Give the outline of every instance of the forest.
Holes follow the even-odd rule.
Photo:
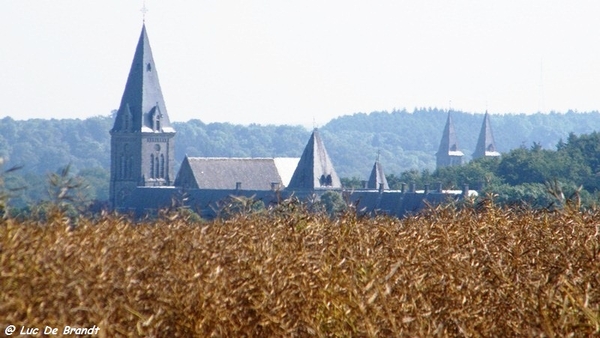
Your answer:
[[[584,203],[592,203],[600,186],[599,173],[600,144],[596,130],[600,130],[600,112],[582,112],[491,115],[491,121],[498,150],[504,154],[500,159],[470,161],[484,116],[454,110],[452,114],[461,150],[465,153],[466,165],[435,171],[435,156],[447,116],[447,109],[420,108],[410,112],[404,111],[361,113],[339,117],[320,127],[321,135],[338,173],[347,187],[357,186],[361,180],[367,179],[375,159],[379,157],[392,188],[397,188],[401,182],[414,182],[420,185],[442,181],[445,188],[461,187],[465,183],[476,189],[497,194],[500,201],[513,202],[520,200],[539,206],[550,203],[546,196],[549,191],[571,195],[577,193]],[[22,208],[49,198],[48,179],[68,166],[69,173],[80,180],[81,192],[87,200],[101,202],[107,200],[110,162],[110,131],[114,117],[104,116],[85,119],[17,120],[7,117],[0,120],[0,156],[3,160],[3,170],[17,167],[4,177],[6,188],[12,193],[11,205]],[[237,125],[229,123],[204,123],[200,120],[173,123],[177,133],[175,147],[176,170],[184,156],[263,157],[300,157],[311,131],[301,126],[271,125]]]

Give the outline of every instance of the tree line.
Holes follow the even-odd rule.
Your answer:
[[[0,156],[4,161],[4,169],[19,165],[21,169],[6,177],[6,184],[11,187],[26,187],[14,202],[20,205],[28,205],[42,199],[48,194],[46,184],[48,174],[59,172],[69,164],[72,173],[82,178],[86,184],[89,197],[96,200],[107,200],[110,160],[110,131],[114,117],[103,116],[85,119],[17,120],[7,117],[0,120]],[[447,115],[446,109],[420,108],[410,112],[401,109],[389,112],[358,113],[334,119],[320,128],[321,135],[338,173],[347,182],[366,179],[378,155],[391,181],[412,177],[418,182],[435,173],[435,156]],[[263,157],[300,157],[311,131],[301,126],[271,125],[239,125],[228,123],[204,123],[199,120],[173,123],[177,133],[175,144],[176,171],[184,156]],[[575,140],[600,129],[600,114],[596,112],[579,113],[570,111],[566,113],[492,115],[491,119],[498,150],[503,152],[501,171],[497,173],[493,164],[479,164],[493,173],[497,187],[520,185],[520,179],[508,173],[509,158],[525,167],[518,159],[537,151],[542,159],[548,153],[564,154],[564,147],[575,147]],[[475,147],[484,114],[452,111],[460,147],[468,160]],[[584,182],[556,168],[556,161],[539,160],[545,171],[529,174],[527,184],[544,184],[541,179],[573,177],[572,182]],[[460,169],[465,172],[446,179],[447,185],[459,185],[468,179],[475,188],[480,173],[472,167],[480,162],[474,161]],[[594,176],[581,174],[579,178],[592,183]],[[582,156],[592,156],[587,148],[578,150]],[[595,191],[585,183],[584,191]],[[596,167],[585,169],[593,173]]]
[[[391,189],[401,189],[402,183],[414,183],[421,188],[427,185],[433,187],[435,183],[441,183],[444,189],[461,189],[466,185],[471,189],[476,189],[482,194],[491,196],[500,204],[526,204],[535,208],[553,208],[568,201],[576,201],[580,206],[593,207],[599,202],[600,192],[600,132],[593,132],[589,134],[578,135],[571,133],[564,142],[561,138],[554,149],[545,149],[537,142],[528,147],[523,146],[513,149],[499,157],[480,158],[459,166],[444,167],[434,170],[411,170],[403,172],[399,175],[391,174],[386,176]],[[356,178],[344,181],[347,186],[360,186]]]

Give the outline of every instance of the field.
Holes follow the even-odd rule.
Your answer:
[[[244,214],[228,219],[193,224],[183,213],[166,213],[152,221],[134,223],[125,217],[107,214],[93,219],[80,219],[75,227],[59,213],[44,221],[5,219],[0,222],[0,331],[9,325],[34,327],[99,326],[99,337],[127,336],[174,337],[362,336],[369,337],[392,336],[536,336],[555,337],[600,335],[600,211],[539,211],[498,208],[490,202],[464,208],[442,207],[402,220],[383,217],[361,218],[349,213],[336,219],[304,211],[301,206],[286,205],[269,213]]]

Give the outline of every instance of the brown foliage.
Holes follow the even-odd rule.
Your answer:
[[[56,219],[46,225],[5,219],[0,226],[0,330],[8,324],[34,326],[100,326],[100,336],[217,336],[567,336],[573,333],[578,336],[600,334],[600,230],[600,213],[572,211],[557,212],[501,209],[489,204],[476,208],[438,208],[422,215],[402,220],[382,217],[361,219],[349,214],[336,220],[302,211],[247,215],[190,226],[182,217],[166,215],[151,223],[134,224],[124,217],[107,215],[95,220],[82,220],[74,230]]]

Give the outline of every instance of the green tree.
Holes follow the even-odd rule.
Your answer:
[[[364,180],[362,180],[358,177],[354,177],[350,178],[342,178],[340,179],[343,187],[346,189],[360,189],[364,188],[364,183],[363,185]]]
[[[330,216],[334,216],[339,214],[343,212],[347,209],[347,205],[343,198],[341,194],[335,191],[327,191],[320,197],[320,201],[324,207],[326,211]]]
[[[87,188],[88,192],[87,193],[90,199],[93,200],[105,201],[108,200],[109,190],[109,185],[110,175],[109,171],[104,168],[98,167],[88,168],[83,169],[78,172],[78,176],[82,178],[84,184]]]

